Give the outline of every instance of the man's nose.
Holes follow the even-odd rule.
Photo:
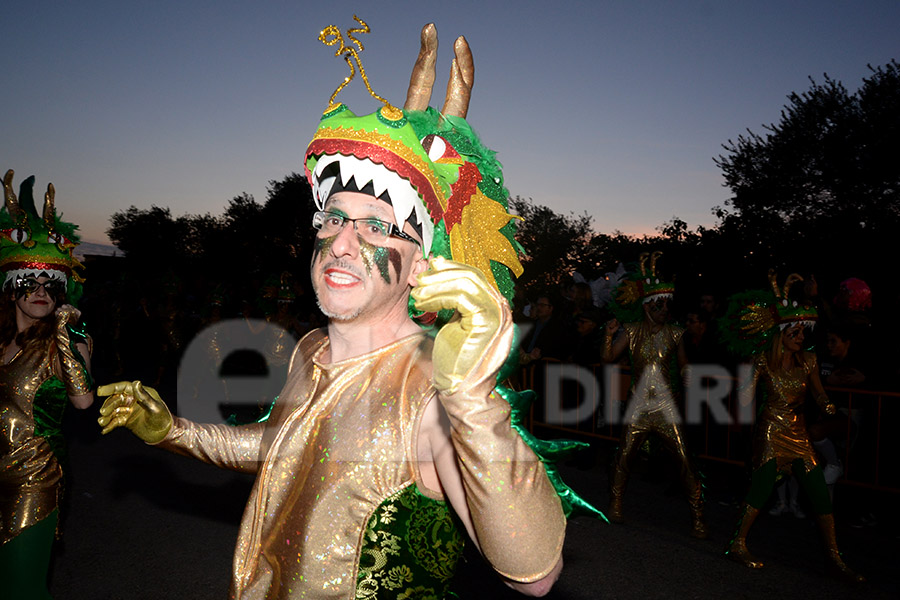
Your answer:
[[[335,256],[354,256],[358,253],[359,247],[359,240],[353,222],[346,221],[335,237],[333,244],[331,246],[331,253]]]

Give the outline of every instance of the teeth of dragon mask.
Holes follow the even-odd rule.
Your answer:
[[[479,268],[509,300],[513,294],[513,276],[522,275],[512,215],[507,213],[508,194],[503,185],[501,168],[492,151],[482,145],[466,120],[474,73],[472,54],[463,36],[456,40],[446,101],[440,112],[428,106],[435,77],[434,67],[437,48],[437,33],[432,23],[422,29],[421,49],[412,74],[404,109],[398,109],[372,91],[357,52],[364,49],[354,34],[370,32],[366,23],[355,17],[362,27],[346,32],[347,43],[338,28],[329,25],[318,37],[326,45],[339,45],[335,55],[342,56],[351,68],[351,74],[334,93],[306,153],[305,171],[320,211],[340,178],[340,190],[352,178],[359,190],[371,182],[375,195],[391,202],[398,225],[408,221],[422,236],[424,254],[434,253]],[[358,70],[370,94],[385,105],[370,115],[358,116],[334,98]]]
[[[15,171],[9,169],[3,179],[5,210],[0,212],[0,269],[4,274],[3,289],[8,289],[22,278],[45,276],[61,282],[66,286],[68,302],[74,303],[80,295],[82,279],[76,270],[84,267],[72,254],[78,240],[75,234],[76,225],[62,221],[56,214],[54,185],[49,183],[45,194],[42,215],[37,214],[33,196],[34,175],[26,179],[21,183],[18,197],[11,186]]]

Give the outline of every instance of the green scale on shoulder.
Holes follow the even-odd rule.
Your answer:
[[[464,546],[464,540],[457,527],[448,504],[423,495],[413,483],[390,496],[374,511],[364,531],[361,546],[356,594],[358,600],[393,598],[400,600],[440,600],[445,597]]]

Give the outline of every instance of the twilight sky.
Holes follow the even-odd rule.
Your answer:
[[[329,23],[345,31],[354,25],[354,12],[369,23],[372,33],[360,36],[363,63],[375,92],[402,106],[423,23],[435,21],[440,42],[433,106],[441,107],[455,36],[465,34],[474,54],[476,79],[468,117],[485,144],[499,152],[509,190],[562,212],[589,212],[600,232],[648,233],[677,214],[692,226],[714,224],[710,210],[730,196],[712,159],[728,139],[776,121],[789,93],[809,88],[809,75],[821,81],[825,72],[854,91],[873,67],[899,57],[900,3],[895,0],[817,1],[575,1],[333,2],[205,0],[91,0],[79,1],[5,0],[0,33],[0,170],[16,170],[15,186],[34,173],[41,196],[50,180],[57,189],[57,206],[67,219],[80,223],[84,241],[104,242],[110,214],[130,207],[169,206],[175,213],[220,213],[231,198],[245,191],[264,202],[267,182],[302,170],[302,155],[328,99],[347,72],[346,64],[316,38]],[[358,77],[337,97],[360,115],[377,109]]]

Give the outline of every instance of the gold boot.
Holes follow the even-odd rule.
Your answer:
[[[824,515],[817,515],[816,520],[819,526],[825,547],[826,557],[826,570],[843,580],[853,583],[860,583],[865,582],[865,578],[851,570],[844,562],[837,546],[833,514],[828,514]]]
[[[741,515],[737,529],[725,552],[726,557],[749,568],[758,569],[762,568],[764,564],[756,559],[750,554],[746,544],[746,539],[748,532],[760,511],[748,504],[744,503],[741,507]]]
[[[611,497],[607,515],[611,523],[623,523],[623,497],[628,475],[627,469],[620,465],[620,460],[617,460],[613,467],[613,471],[610,489]]]
[[[691,537],[698,539],[708,539],[708,532],[704,517],[704,506],[705,502],[702,485],[699,478],[692,472],[688,472],[685,476],[685,486],[687,488],[692,520],[692,528],[690,533]]]

